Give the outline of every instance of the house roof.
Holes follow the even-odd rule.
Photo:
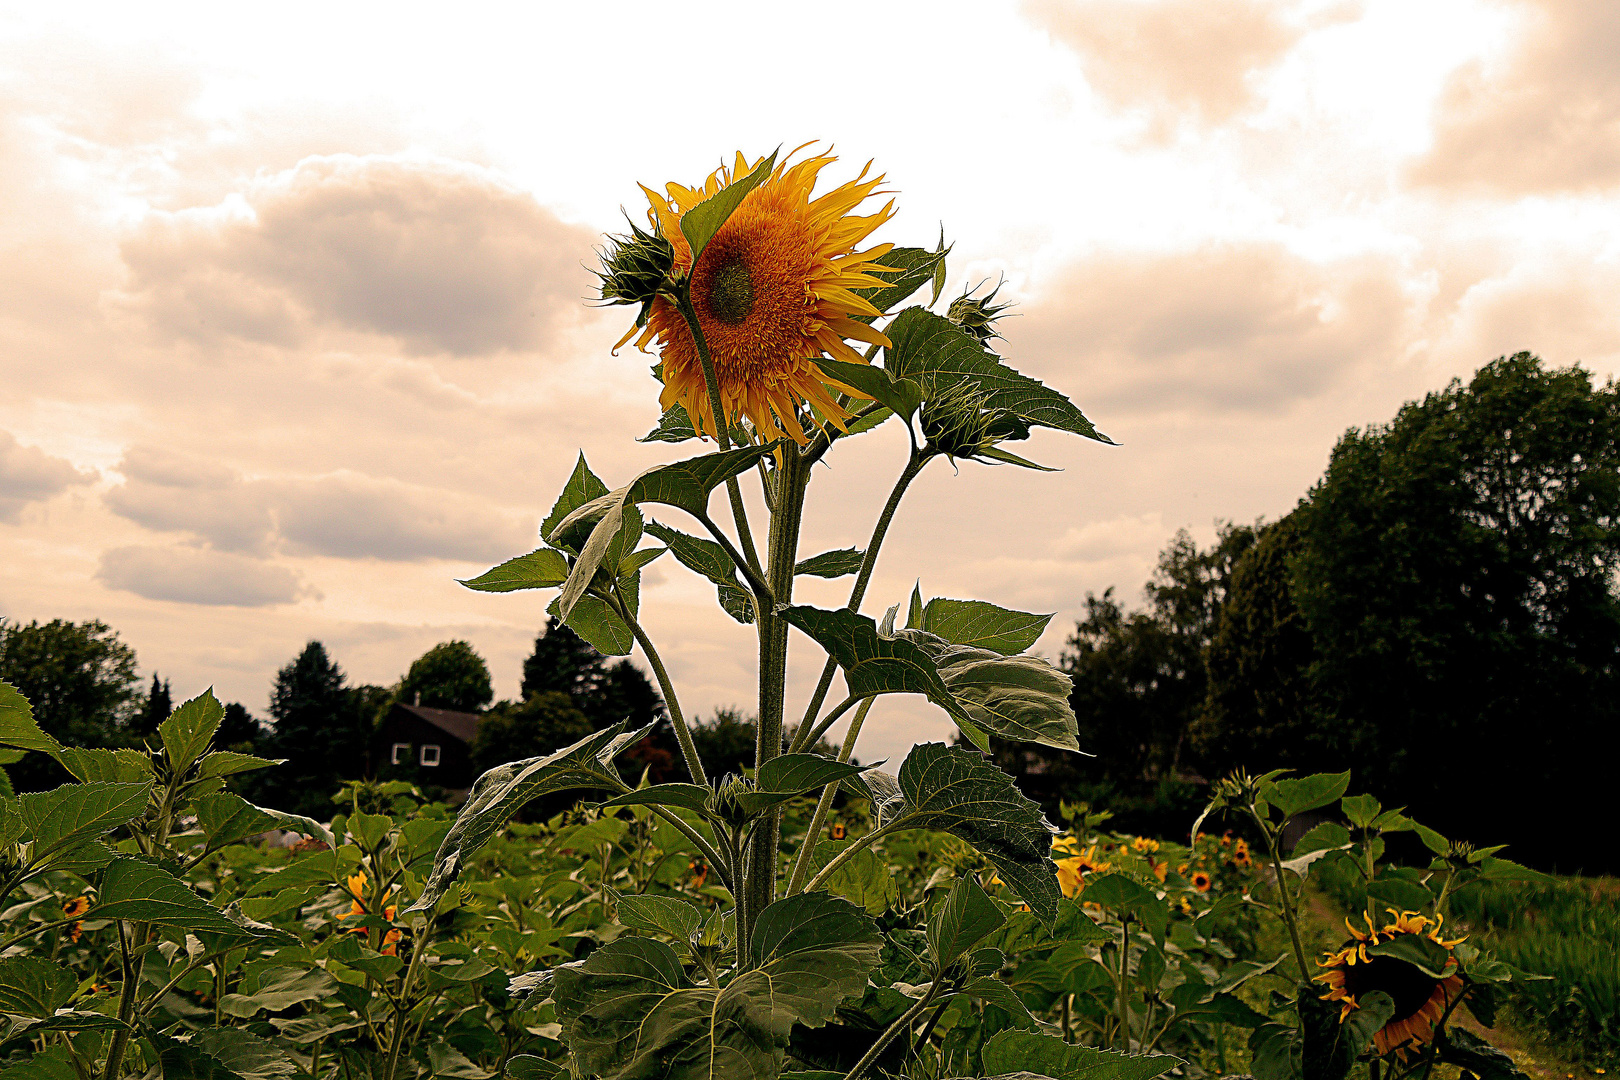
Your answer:
[[[461,741],[470,744],[473,740],[482,717],[478,714],[413,705],[398,703],[393,707],[415,716]]]

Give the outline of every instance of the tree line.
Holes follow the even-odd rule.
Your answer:
[[[1599,827],[1612,815],[1605,751],[1620,716],[1620,392],[1578,368],[1553,369],[1522,352],[1404,406],[1390,423],[1349,430],[1337,443],[1325,473],[1290,513],[1273,523],[1222,524],[1208,549],[1180,532],[1161,553],[1141,607],[1129,611],[1110,590],[1090,596],[1062,657],[1088,758],[997,745],[997,759],[1044,801],[1085,798],[1144,820],[1170,819],[1199,797],[1187,780],[1282,765],[1306,772],[1353,768],[1358,786],[1451,834],[1502,836],[1517,860],[1565,870],[1615,871],[1620,858]]]

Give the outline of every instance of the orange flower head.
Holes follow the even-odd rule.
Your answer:
[[[1373,1037],[1378,1055],[1393,1054],[1402,1061],[1432,1040],[1440,1020],[1465,989],[1454,958],[1449,958],[1438,979],[1397,957],[1377,955],[1370,951],[1371,947],[1409,935],[1425,937],[1449,952],[1464,939],[1444,940],[1440,934],[1441,919],[1389,909],[1395,920],[1378,928],[1364,915],[1365,928],[1358,928],[1346,920],[1351,937],[1339,951],[1327,953],[1319,965],[1327,970],[1315,978],[1327,987],[1322,999],[1341,1002],[1341,1024],[1357,1009],[1360,996],[1380,989],[1395,1001],[1395,1014]]]
[[[715,370],[722,406],[732,423],[745,417],[765,439],[784,436],[806,443],[800,409],[807,402],[817,415],[841,427],[850,415],[834,398],[839,393],[862,395],[824,375],[814,361],[819,355],[862,365],[868,362],[846,339],[887,346],[888,338],[858,318],[882,314],[857,292],[886,284],[877,274],[894,270],[878,261],[893,248],[886,243],[858,252],[854,248],[893,215],[893,200],[875,213],[859,217],[851,212],[877,192],[885,177],[868,178],[865,168],[857,178],[812,199],[819,173],[836,158],[820,154],[792,164],[784,161],[746,195],[693,264],[692,249],[679,225],[684,214],[749,174],[765,160],[750,162],[739,153],[732,168],[721,167],[696,189],[670,183],[662,194],[642,186],[650,201],[649,220],[674,249],[673,276],[688,276],[692,304]],[[661,361],[662,408],[682,405],[700,435],[714,436],[716,424],[696,341],[679,309],[664,295],[652,300],[638,349],[656,340]],[[619,344],[637,333],[634,326]]]
[[[1206,871],[1202,870],[1198,870],[1193,873],[1191,880],[1192,885],[1199,893],[1206,893],[1212,888],[1212,876]]]
[[[834,822],[829,829],[829,836],[832,841],[840,841],[846,838],[847,834],[847,830],[844,824],[840,822]]]
[[[88,896],[82,895],[67,902],[62,909],[62,913],[65,918],[76,918],[90,909],[91,902]]]

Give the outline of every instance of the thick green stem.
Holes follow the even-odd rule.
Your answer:
[[[1278,850],[1275,836],[1264,820],[1251,810],[1251,814],[1265,837],[1275,876],[1280,905],[1289,934],[1301,981],[1307,981],[1310,977],[1305,953],[1295,917],[1293,901],[1288,889]]]
[[[944,983],[943,976],[933,980],[928,991],[911,1008],[888,1027],[850,1071],[845,1075],[844,1080],[858,1080],[874,1062],[888,1044],[901,1032],[907,1029],[938,994]]]
[[[768,551],[767,584],[776,605],[791,603],[801,522],[809,471],[795,448],[787,448],[777,474],[777,510],[772,516]],[[760,647],[759,700],[755,769],[782,753],[784,701],[789,625],[774,612],[761,612],[758,622]],[[774,899],[781,811],[773,808],[758,820],[746,858],[743,886],[748,895],[744,923],[739,923],[739,941],[747,945],[753,922]]]
[[[404,1040],[403,1036],[410,1009],[410,993],[420,967],[432,926],[432,913],[416,929],[411,957],[402,981],[391,1037],[384,1080],[395,1080],[400,1055]]]
[[[614,585],[614,601],[620,615],[626,622],[653,669],[663,695],[682,754],[694,783],[707,785],[708,781],[689,729],[679,704],[674,686],[656,648],[627,605],[620,590]]]
[[[790,896],[798,892],[814,861],[814,850],[822,827],[830,811],[839,784],[833,783],[824,788],[795,864],[785,895]],[[862,726],[875,698],[867,698],[862,700],[847,732],[838,757],[839,762],[846,762],[850,760]]]
[[[122,974],[122,984],[117,1017],[126,1025],[115,1033],[103,1072],[103,1080],[112,1080],[119,1075],[130,1036],[128,1025],[132,1022],[139,979],[131,960],[124,921],[117,921]]]
[[[862,559],[862,564],[845,607],[851,611],[859,611],[874,570],[879,551],[901,500],[910,484],[920,473],[931,458],[914,448],[906,466],[897,480],[879,517]],[[836,660],[829,655],[807,709],[792,751],[799,752],[809,745],[808,736],[815,726],[814,722],[824,701],[837,667]]]

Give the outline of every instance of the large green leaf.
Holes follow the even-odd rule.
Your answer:
[[[1528,1080],[1527,1074],[1519,1068],[1510,1056],[1478,1036],[1456,1025],[1450,1025],[1439,1039],[1439,1051],[1441,1060],[1459,1067],[1483,1080]]]
[[[931,652],[942,681],[976,727],[1006,739],[1035,743],[1071,751],[1079,751],[1077,720],[1069,699],[1075,685],[1070,677],[1044,659],[1029,655],[1006,656],[992,650],[954,644]]]
[[[18,799],[19,813],[34,841],[31,857],[33,865],[48,865],[71,850],[139,817],[146,809],[151,783],[104,783],[67,784],[51,791],[23,794]]]
[[[268,1041],[239,1028],[206,1028],[192,1035],[190,1045],[213,1057],[233,1074],[246,1080],[286,1080],[298,1074],[299,1068],[284,1052]]]
[[[158,733],[175,776],[183,775],[203,754],[223,719],[223,707],[210,689],[183,704],[158,726]]]
[[[884,914],[895,902],[898,892],[891,867],[871,849],[863,847],[822,881],[822,887],[834,895],[846,899],[875,916]],[[855,841],[818,841],[813,853],[812,870],[817,874]]]
[[[1394,939],[1367,946],[1367,954],[1374,956],[1396,958],[1412,965],[1431,978],[1444,978],[1455,972],[1455,963],[1449,950],[1427,937],[1416,934],[1401,934]]]
[[[285,937],[278,932],[258,930],[213,907],[184,882],[165,871],[138,858],[124,856],[113,859],[103,873],[97,901],[87,914],[86,918],[117,919],[146,923],[196,934],[211,933],[227,939],[238,938],[244,940],[273,936]]]
[[[1023,1031],[1006,1031],[997,1034],[985,1043],[982,1053],[985,1072],[990,1074],[1022,1072],[1039,1074],[1058,1080],[1151,1080],[1182,1064],[1180,1059],[1166,1055],[1131,1055],[1067,1043],[1062,1038]]]
[[[335,846],[335,839],[327,826],[311,818],[255,806],[234,793],[222,792],[199,799],[196,806],[197,819],[210,849],[217,849],[274,829],[292,830],[321,840],[329,846]]]
[[[738,796],[738,803],[749,813],[758,813],[795,797],[855,775],[872,767],[852,764],[813,754],[802,753],[781,755],[765,763],[756,773],[756,789]]]
[[[942,972],[979,942],[1005,924],[1006,917],[970,874],[958,880],[944,901],[936,906],[927,924],[929,951],[935,963]]]
[[[710,492],[727,480],[751,468],[776,447],[776,442],[708,454],[648,469],[623,488],[578,507],[544,535],[553,544],[588,522],[594,523],[559,597],[559,611],[565,618],[579,600],[609,553],[610,547],[627,526],[628,510],[643,503],[659,503],[674,506],[700,517],[706,516]]]
[[[655,521],[648,521],[646,531],[663,542],[684,566],[705,577],[716,585],[721,607],[737,621],[746,624],[754,621],[752,596],[740,585],[734,560],[717,542],[684,533]]]
[[[694,268],[708,243],[726,222],[748,193],[769,177],[775,166],[777,153],[773,152],[746,176],[734,177],[731,183],[680,216],[680,230],[690,246]]]
[[[422,914],[430,912],[449,886],[456,881],[470,856],[483,846],[523,805],[544,794],[567,789],[617,789],[623,785],[611,760],[615,755],[650,732],[652,725],[626,732],[622,721],[551,754],[517,761],[489,770],[479,777],[436,855],[434,868],[416,902],[404,914]]]
[[[630,928],[663,933],[675,938],[684,944],[700,929],[706,913],[694,903],[672,896],[654,895],[616,894],[617,920]]]
[[[593,595],[581,596],[566,617],[561,610],[560,597],[553,599],[547,609],[548,614],[557,617],[600,653],[607,656],[628,655],[634,648],[634,635],[628,624],[602,599]]]
[[[287,759],[269,759],[250,754],[230,751],[216,751],[206,755],[197,766],[197,777],[201,779],[218,778],[271,767],[285,763]]]
[[[947,319],[916,307],[901,311],[884,331],[894,344],[887,352],[885,366],[893,377],[910,379],[921,385],[930,401],[948,388],[964,382],[972,382],[988,395],[983,408],[1009,412],[1030,424],[1054,428],[1104,442],[1111,442],[1062,394],[1006,366],[973,337]]]
[[[568,568],[566,559],[561,552],[551,548],[541,548],[527,554],[513,558],[471,579],[458,579],[460,584],[470,589],[488,592],[506,592],[529,589],[560,587],[567,578]]]
[[[900,767],[897,779],[874,769],[844,782],[847,786],[870,799],[872,814],[880,826],[892,826],[895,830],[919,828],[946,830],[971,844],[995,866],[999,876],[1012,887],[1042,922],[1052,926],[1062,897],[1049,853],[1053,827],[1045,820],[1038,805],[1021,794],[1008,775],[971,750],[937,743],[917,744]]]
[[[1032,646],[1054,616],[1005,609],[983,601],[935,597],[922,607],[919,619],[908,625],[935,635],[953,644],[973,646],[1005,655],[1020,653]]]
[[[582,452],[567,483],[539,528],[542,538],[550,538],[561,522],[580,507],[607,494],[609,489],[590,469]],[[578,544],[565,543],[566,537],[553,543],[577,554]]]
[[[942,270],[950,249],[945,246],[942,235],[939,246],[933,251],[912,247],[895,248],[881,258],[880,265],[893,268],[895,272],[872,271],[873,275],[884,278],[884,286],[868,286],[852,290],[881,312],[887,312],[896,305],[903,302],[924,285],[934,280],[935,285],[931,302],[937,302],[943,283]],[[872,316],[856,316],[861,322],[873,322]]]
[[[65,747],[57,758],[74,778],[84,783],[110,782],[119,783],[139,783],[152,780],[155,775],[150,758],[143,752],[128,748],[117,749]]]
[[[84,1080],[73,1064],[71,1051],[67,1046],[59,1045],[34,1054],[26,1060],[19,1060],[0,1071],[0,1080]],[[4,1030],[4,1024],[0,1021],[0,1036],[10,1037]]]
[[[43,752],[56,757],[62,749],[62,745],[54,738],[42,730],[33,718],[32,708],[26,697],[15,687],[9,683],[0,680],[0,745],[15,747],[24,750]]]
[[[336,992],[338,984],[326,971],[319,968],[273,967],[261,970],[253,987],[244,987],[244,992],[228,994],[221,998],[221,1011],[227,1015],[242,1018],[251,1018],[261,1011],[278,1012],[303,1003],[325,1000]]]
[[[808,575],[831,579],[858,573],[865,555],[862,550],[854,548],[846,548],[827,551],[798,562],[795,567],[795,575]]]
[[[665,944],[643,938],[622,938],[597,950],[584,962],[557,969],[553,995],[567,1042],[584,1074],[608,1080],[656,1075],[664,1080],[707,1080],[722,1076],[775,1077],[794,1023],[816,1028],[826,1022],[843,999],[861,993],[881,954],[877,924],[855,906],[823,893],[810,893],[779,900],[761,912],[750,947],[750,967],[721,988],[695,986],[686,976],[676,953]]]
[[[40,957],[15,956],[0,959],[0,1013],[40,1018],[49,1017],[68,1002],[77,986],[78,981],[73,972],[59,963]]]
[[[847,609],[828,610],[805,606],[783,606],[777,614],[807,634],[831,654],[842,669],[850,695],[861,697],[887,693],[921,693],[961,722],[972,724],[972,718],[944,684],[932,658],[921,646],[908,639],[883,636],[872,619]]]
[[[886,369],[868,364],[849,362],[826,357],[817,357],[814,362],[828,378],[854,390],[865,397],[886,407],[895,414],[908,419],[918,408],[924,399],[924,388],[914,380],[895,377]]]
[[[1285,818],[1325,806],[1340,799],[1350,782],[1350,771],[1337,774],[1317,774],[1297,779],[1277,780],[1261,785],[1258,793],[1267,803],[1281,811]]]

